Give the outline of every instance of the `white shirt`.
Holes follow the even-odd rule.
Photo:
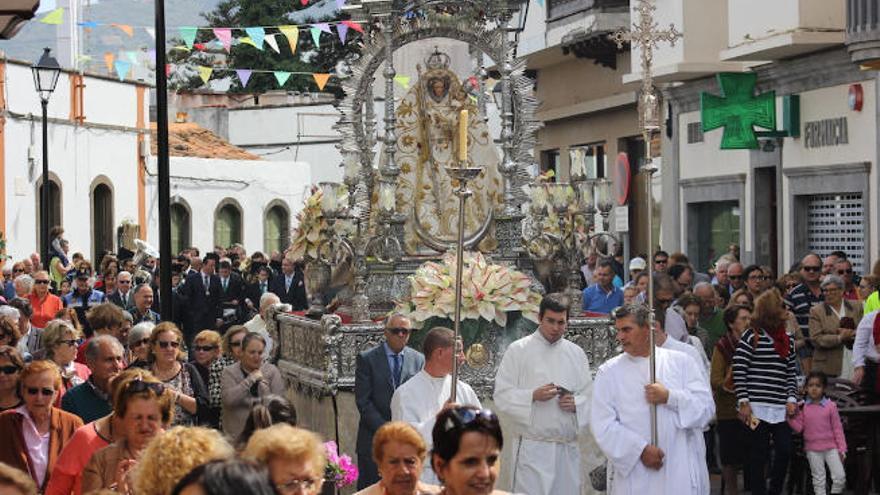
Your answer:
[[[877,350],[877,342],[874,341],[873,332],[873,326],[875,319],[880,315],[880,311],[875,311],[864,316],[857,326],[855,341],[853,347],[853,367],[864,367],[866,359],[874,363],[880,362],[880,354]]]
[[[274,345],[273,340],[268,331],[265,322],[259,313],[243,325],[250,332],[254,332],[258,333],[264,337],[266,341],[263,357],[264,362],[270,361],[273,355],[272,353]]]
[[[612,358],[600,367],[595,379],[592,400],[590,425],[596,440],[609,462],[609,494],[688,494],[703,495],[708,492],[708,472],[704,453],[693,449],[690,438],[692,430],[701,430],[708,424],[715,412],[714,400],[708,384],[692,359],[679,352],[656,348],[656,379],[669,390],[668,402],[657,407],[658,446],[665,454],[665,460],[660,470],[648,469],[640,460],[641,453],[650,441],[650,406],[645,397],[644,388],[650,381],[649,357],[635,357],[625,353]]]
[[[14,410],[23,416],[22,426],[23,436],[27,450],[36,478],[37,485],[42,486],[45,479],[47,470],[50,438],[50,430],[44,434],[40,434],[25,405],[22,405]]]
[[[404,421],[410,424],[418,430],[430,451],[433,445],[433,432],[436,416],[450,397],[452,378],[450,374],[443,377],[433,377],[423,369],[397,388],[393,395],[391,403],[392,419],[396,421]],[[468,405],[482,408],[480,401],[471,387],[459,379],[456,388],[456,402],[462,405]],[[428,462],[422,472],[421,481],[437,485],[438,481]]]
[[[669,307],[666,311],[664,329],[669,336],[681,342],[686,342],[689,334],[687,330],[686,322],[679,312],[673,307]]]

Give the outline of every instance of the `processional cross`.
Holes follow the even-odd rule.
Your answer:
[[[627,41],[641,49],[642,86],[639,98],[639,116],[645,148],[645,169],[647,208],[647,227],[648,251],[652,252],[653,223],[652,174],[658,170],[652,163],[651,154],[651,134],[660,129],[660,107],[654,86],[652,70],[654,51],[662,41],[669,42],[672,47],[677,40],[683,36],[671,23],[668,30],[658,30],[658,24],[654,21],[653,14],[656,9],[653,0],[638,0],[635,10],[638,14],[638,23],[633,23],[631,31],[620,30],[609,36],[621,50]],[[648,295],[647,301],[650,312],[649,330],[650,382],[656,383],[656,354],[654,336],[654,313],[653,270],[649,270]],[[650,408],[651,436],[651,444],[656,446],[658,442],[657,423],[657,407],[653,403]]]

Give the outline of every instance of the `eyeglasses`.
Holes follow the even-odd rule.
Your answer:
[[[19,268],[13,270],[13,273],[22,273],[26,270]]]
[[[822,267],[820,266],[808,266],[804,265],[803,267],[802,265],[802,270],[809,272],[817,272],[821,271]]]
[[[194,346],[194,350],[200,352],[209,352],[217,349],[219,347],[215,345],[201,346],[196,345],[198,346]]]
[[[12,365],[6,365],[8,366],[4,366],[0,367],[0,372],[1,372],[6,375],[11,375],[16,373],[21,370],[18,366]]]
[[[240,347],[242,343],[243,338],[242,340],[235,341],[231,341],[230,344],[231,347]]]
[[[149,338],[145,338],[130,344],[131,349],[132,348],[139,347],[143,345],[148,344],[150,339]]]
[[[157,341],[157,343],[161,349],[166,349],[170,347],[175,349],[179,348],[180,344],[178,341]]]
[[[837,273],[839,275],[852,274],[854,270],[850,269],[845,269],[847,270],[838,270]]]
[[[120,284],[129,284],[132,282],[129,280],[117,280],[117,283]]]
[[[445,432],[455,429],[459,429],[477,421],[494,426],[498,424],[498,418],[490,409],[477,409],[462,407],[458,407],[450,410],[451,416],[447,420],[443,426]]]
[[[742,279],[742,275],[729,275],[729,277],[728,278],[732,280],[738,280]]]
[[[38,285],[47,285],[51,282],[48,280],[34,280],[34,283]]]
[[[311,492],[322,485],[324,481],[322,478],[314,479],[309,478],[300,480],[296,479],[281,483],[277,485],[278,490],[285,493],[296,493],[301,490],[305,492]]]
[[[390,327],[392,328],[387,328],[386,331],[395,334],[399,336],[408,335],[412,330],[408,328],[398,327]]]
[[[76,339],[68,339],[64,340],[60,340],[58,343],[59,345],[64,344],[65,344],[71,347],[76,347],[78,342]]]
[[[748,279],[751,280],[766,281],[770,279],[771,278],[766,276],[760,275],[756,275],[754,276],[749,276]]]
[[[165,388],[165,384],[154,382],[147,382],[141,379],[141,377],[137,377],[135,380],[131,381],[125,389],[125,393],[135,394],[144,392],[149,390],[153,392],[158,396],[163,395]]]
[[[48,397],[54,395],[55,391],[54,389],[48,388],[27,387],[25,390],[28,395],[35,396],[39,394],[44,395],[42,396]]]
[[[656,264],[666,264],[668,263],[668,259],[655,259],[654,262]]]

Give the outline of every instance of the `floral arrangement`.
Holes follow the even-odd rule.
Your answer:
[[[302,209],[296,214],[297,226],[293,231],[291,246],[289,255],[293,260],[305,258],[318,259],[318,247],[324,239],[323,230],[327,228],[327,223],[323,216],[321,205],[323,195],[321,188],[313,185],[310,190],[310,194],[305,200]],[[340,220],[334,225],[340,229],[351,229],[347,222]],[[348,203],[348,192],[340,195],[339,202]]]
[[[507,325],[508,312],[520,312],[523,317],[536,323],[541,296],[530,288],[532,280],[523,273],[503,265],[491,264],[480,252],[469,252],[464,254],[461,319],[483,320],[503,327]],[[408,315],[417,329],[431,318],[454,318],[455,272],[455,253],[447,253],[440,262],[426,262],[418,268],[414,275],[409,277],[411,291],[409,300],[398,303],[396,311]]]
[[[326,480],[334,483],[337,488],[343,488],[353,484],[358,478],[359,473],[350,456],[344,454],[340,456],[336,442],[332,441],[326,441],[324,445],[327,462],[325,470]]]

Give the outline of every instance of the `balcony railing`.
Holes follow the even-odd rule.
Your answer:
[[[877,0],[847,0],[847,19],[846,42],[853,62],[858,64],[876,68],[880,67],[880,7]]]
[[[548,0],[548,5],[547,12],[548,20],[554,20],[574,14],[590,10],[597,10],[601,11],[611,9],[629,9],[629,0]]]

